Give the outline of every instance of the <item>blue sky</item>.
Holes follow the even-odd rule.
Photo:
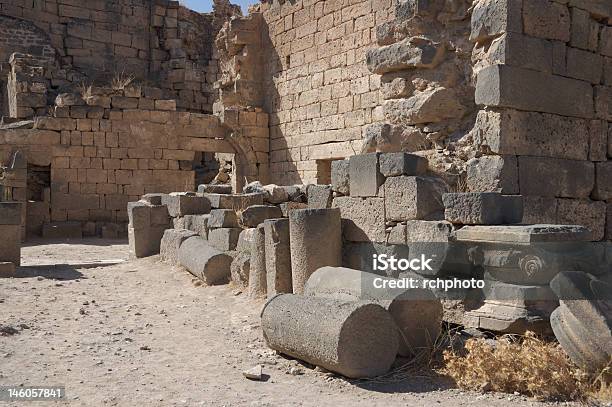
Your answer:
[[[201,12],[208,12],[212,11],[212,0],[183,0],[183,3],[188,7],[194,10]],[[232,4],[237,4],[241,6],[244,14],[246,14],[248,9],[249,5],[259,2],[255,0],[230,0]]]

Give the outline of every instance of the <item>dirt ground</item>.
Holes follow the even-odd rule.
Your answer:
[[[47,386],[64,385],[69,405],[80,406],[201,406],[326,406],[537,406],[547,405],[516,395],[471,393],[452,388],[452,384],[441,378],[416,377],[397,383],[374,383],[366,381],[351,381],[306,367],[294,360],[288,360],[267,349],[261,335],[258,313],[263,303],[254,303],[228,285],[211,287],[197,286],[188,272],[160,263],[157,257],[128,261],[127,242],[94,240],[69,244],[40,244],[23,247],[23,265],[18,278],[0,279],[0,325],[15,327],[18,333],[0,337],[0,385]],[[267,380],[260,383],[243,378],[242,371],[261,363]],[[55,405],[61,402],[39,402],[35,405]]]

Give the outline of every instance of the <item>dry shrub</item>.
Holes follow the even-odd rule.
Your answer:
[[[541,341],[535,334],[528,332],[524,337],[510,336],[501,337],[494,345],[482,339],[469,339],[465,346],[466,354],[462,355],[448,350],[444,352],[445,367],[441,371],[452,378],[460,387],[472,390],[518,393],[542,400],[586,400],[590,398],[596,398],[600,400],[610,395],[610,386],[604,384],[603,373],[597,378],[590,377],[573,364],[558,343]],[[601,390],[595,390],[601,384]]]
[[[78,89],[81,96],[83,100],[86,100],[92,97],[92,85],[84,82],[82,82],[78,85]]]
[[[124,70],[120,72],[115,72],[114,76],[111,82],[111,86],[113,90],[123,90],[133,82],[136,76],[130,74],[126,74]]]

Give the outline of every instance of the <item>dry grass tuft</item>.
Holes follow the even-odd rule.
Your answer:
[[[135,80],[135,76],[130,74],[126,74],[124,70],[120,72],[115,72],[114,76],[111,82],[111,86],[113,90],[123,90],[131,84]]]
[[[546,342],[529,332],[522,337],[508,335],[500,338],[494,345],[482,339],[469,339],[464,346],[467,352],[463,355],[447,350],[443,352],[445,365],[440,372],[451,377],[460,387],[472,390],[518,393],[542,400],[586,400],[595,398],[602,401],[612,393],[609,384],[605,384],[604,372],[596,378],[592,378],[574,366],[560,346],[554,342]],[[602,386],[600,390],[596,390],[598,386]]]
[[[84,82],[82,82],[78,85],[78,89],[81,96],[83,100],[87,100],[92,97],[92,85]]]

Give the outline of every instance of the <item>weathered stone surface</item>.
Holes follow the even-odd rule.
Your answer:
[[[595,188],[593,192],[593,197],[598,200],[612,200],[612,161],[608,161],[606,162],[599,162],[595,164]]]
[[[364,154],[377,152],[382,153],[389,152],[418,151],[422,149],[422,146],[426,144],[426,134],[418,127],[409,125],[397,124],[391,125],[388,123],[375,123],[367,126],[363,142],[361,154]]]
[[[534,112],[524,112],[508,109],[502,109],[498,111],[482,110],[478,112],[477,119],[472,133],[476,145],[500,155],[526,155],[583,160],[587,160],[589,151],[589,135],[588,120]]]
[[[532,243],[564,242],[569,241],[589,241],[590,235],[589,231],[585,227],[577,225],[555,225],[537,224],[537,225],[497,226],[466,226],[456,231],[457,240],[483,242],[499,242],[523,244]]]
[[[381,198],[338,197],[333,200],[333,208],[339,208],[343,226],[343,235],[346,240],[351,241],[362,241],[385,242],[385,201]]]
[[[239,251],[234,258],[231,264],[231,280],[239,287],[244,289],[248,287],[249,280],[250,266],[250,250],[247,252],[243,251]]]
[[[612,344],[610,340],[612,333],[612,325],[610,321],[610,285],[597,281],[582,272],[561,272],[551,283],[551,287],[559,298],[560,305],[551,316],[551,323],[555,336],[573,361],[584,370],[595,373],[600,372],[607,366],[612,355]],[[603,291],[607,292],[608,298],[598,298],[594,289],[599,285],[607,287]]]
[[[211,229],[208,234],[208,241],[210,245],[218,250],[222,251],[226,251],[235,250],[238,242],[239,234],[243,230],[239,228],[225,227],[219,228]]]
[[[290,246],[289,219],[269,219],[264,222],[265,238],[266,273],[267,285],[267,297],[271,298],[278,293],[292,293],[291,251]]]
[[[179,263],[191,273],[209,285],[217,284],[226,282],[230,275],[230,269],[232,257],[217,250],[209,245],[207,241],[198,236],[194,236],[184,241],[179,248]]]
[[[282,212],[280,208],[276,206],[266,205],[255,205],[247,208],[241,213],[240,218],[240,222],[243,226],[250,227],[255,227],[267,219],[277,218],[282,217]]]
[[[152,205],[162,205],[162,200],[164,195],[168,194],[151,193],[150,194],[146,194],[141,197],[141,199],[147,202]]]
[[[388,177],[383,186],[385,201],[385,218],[388,220],[401,221],[419,219],[429,220],[438,218],[442,218],[443,207],[442,200],[442,194],[448,191],[445,182],[434,177],[414,176]]]
[[[461,103],[454,89],[439,87],[433,87],[422,91],[418,91],[412,94],[409,98],[388,100],[384,102],[383,107],[385,119],[392,124],[406,124],[411,125],[438,122],[447,119],[457,119],[463,117],[466,109]]]
[[[148,257],[159,253],[161,240],[165,231],[168,227],[168,225],[155,225],[147,228],[139,229],[135,229],[129,225],[128,230],[128,238],[130,250],[130,255],[136,258]]]
[[[398,348],[397,335],[392,317],[381,305],[358,302],[343,302],[326,298],[306,297],[290,294],[283,294],[273,298],[267,303],[262,312],[262,327],[266,344],[271,348],[277,351],[352,378],[372,377],[386,373],[395,359]]]
[[[557,224],[581,225],[587,227],[591,233],[591,241],[597,241],[603,239],[605,232],[605,220],[606,206],[605,202],[587,200],[569,199],[557,199]]]
[[[232,194],[232,186],[225,184],[202,184],[198,186],[197,192],[202,194],[206,193],[221,194]]]
[[[264,193],[266,193],[265,198],[266,201],[273,204],[278,204],[289,200],[289,196],[286,189],[284,187],[273,184],[263,186]]]
[[[63,222],[53,222],[44,224],[43,227],[42,234],[44,238],[53,239],[82,239],[82,227],[80,222],[72,221],[65,221]]]
[[[481,65],[488,65],[501,64],[544,72],[552,72],[552,56],[553,48],[550,42],[542,39],[527,36],[517,33],[507,32],[506,34],[494,40],[480,62]]]
[[[210,217],[208,221],[208,228],[233,228],[238,227],[238,219],[237,215],[235,211],[230,209],[215,209],[210,212]]]
[[[540,223],[549,224],[553,224],[557,223],[557,199],[549,197],[527,196],[523,196],[523,219],[521,223],[526,224],[536,224]]]
[[[129,202],[127,206],[129,223],[132,228],[139,230],[144,228],[148,228],[151,224],[151,205],[143,201],[138,201],[136,202]]]
[[[523,215],[522,196],[503,195],[496,193],[447,193],[443,195],[443,199],[445,210],[445,217],[448,222],[468,225],[473,224],[492,225],[508,223],[517,223],[521,222]]]
[[[366,62],[369,70],[374,73],[379,75],[384,73],[407,69],[422,68],[430,69],[434,68],[442,62],[445,52],[445,48],[443,44],[435,42],[425,37],[411,37],[394,44],[369,50],[366,55]]]
[[[205,193],[201,195],[211,201],[211,207],[217,209],[223,209],[242,210],[253,205],[263,205],[264,201],[265,193],[257,193],[235,194],[230,195],[224,194],[217,194]]]
[[[445,221],[430,221],[415,220],[407,222],[406,239],[406,243],[419,242],[439,242],[441,243],[448,242],[454,234],[455,229],[452,223]]]
[[[566,75],[570,77],[586,81],[598,85],[601,81],[603,70],[603,56],[587,51],[581,50],[576,48],[568,47],[567,52]]]
[[[248,229],[243,229],[240,233],[236,249],[242,252],[246,252],[250,253],[251,247],[251,242],[253,238],[253,234],[255,233],[255,228],[246,228]]]
[[[360,197],[368,197],[377,196],[378,192],[378,187],[383,183],[384,178],[380,172],[378,159],[380,155],[377,153],[366,154],[351,156],[349,160],[349,167],[350,189],[351,196]]]
[[[0,225],[21,225],[22,202],[0,202]]]
[[[472,159],[467,162],[467,176],[466,181],[469,191],[474,192],[498,192],[506,194],[519,194],[519,188],[518,163],[516,156],[492,156],[487,155]]]
[[[505,1],[491,0],[477,2],[471,16],[471,31],[469,39],[474,42],[482,42],[500,35],[506,32],[511,32],[522,33],[523,29],[522,22],[522,2],[519,0],[509,0]]]
[[[293,210],[298,209],[304,209],[308,208],[308,204],[300,202],[284,202],[279,205],[280,208],[282,212],[282,216],[284,217],[288,217],[290,212]]]
[[[524,32],[528,35],[535,37],[562,41],[563,42],[569,42],[570,38],[570,13],[568,7],[562,4],[545,0],[533,0],[523,4],[523,16]]]
[[[535,71],[502,65],[494,65],[483,69],[478,72],[475,99],[476,104],[485,106],[514,108],[519,110],[543,112],[582,118],[592,118],[594,114],[593,103],[593,87],[586,82]]]
[[[195,214],[205,214],[209,213],[211,208],[209,199],[193,195],[188,195],[181,193],[173,193],[162,196],[162,204],[167,206],[170,216],[174,217]]]
[[[290,236],[292,279],[293,292],[298,294],[303,292],[304,285],[311,274],[319,268],[325,266],[340,266],[342,257],[342,232],[340,210],[336,208],[332,209],[312,209],[294,210],[289,214],[290,226]]]
[[[167,229],[164,233],[160,243],[160,258],[161,260],[173,265],[178,265],[178,254],[180,246],[183,242],[189,238],[197,235],[195,232],[184,229],[180,230],[172,229]]]
[[[314,209],[321,209],[330,208],[332,205],[333,196],[332,185],[309,185],[307,190],[308,196],[308,207]]]
[[[248,293],[250,298],[258,298],[266,296],[267,288],[266,262],[265,245],[265,232],[264,225],[260,224],[258,227],[253,229],[254,230],[251,241],[250,250],[250,261]]]
[[[21,263],[21,225],[0,225],[0,235],[3,237],[0,241],[0,262],[9,262],[19,266]]]
[[[380,171],[383,176],[388,177],[404,175],[413,176],[426,174],[428,163],[426,158],[412,154],[400,152],[397,153],[385,153],[380,155],[379,160]]]
[[[440,302],[431,291],[422,288],[404,289],[377,288],[377,279],[381,276],[353,269],[338,267],[322,267],[311,276],[305,286],[304,295],[340,300],[372,302],[383,306],[392,316],[398,329],[399,354],[403,356],[412,356],[426,349],[431,349],[440,333],[442,316],[442,306]]]
[[[0,262],[0,278],[6,278],[15,277],[16,275],[16,268],[14,263],[10,262]]]
[[[210,218],[210,215],[186,215],[184,218],[185,228],[194,232],[205,239],[209,238],[208,237],[208,222]]]
[[[331,164],[331,180],[332,190],[343,195],[350,195],[349,167],[349,160],[334,160]]]
[[[373,255],[380,255],[395,256],[396,259],[409,258],[409,248],[405,243],[401,244],[391,244],[368,242],[345,242],[343,245],[342,266],[345,267],[375,274],[397,278],[400,274],[399,270],[394,270],[388,269],[386,270],[374,269],[373,264]]]
[[[595,173],[594,164],[590,162],[538,157],[519,157],[519,177],[520,191],[522,195],[576,198],[585,198],[589,197],[593,188],[595,180]],[[537,177],[533,176],[537,173]]]

